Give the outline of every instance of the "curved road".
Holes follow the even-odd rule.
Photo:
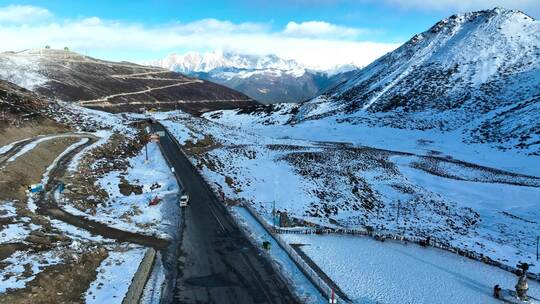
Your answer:
[[[36,198],[37,212],[43,215],[47,215],[69,224],[83,229],[95,235],[100,235],[106,238],[113,239],[123,242],[129,242],[151,247],[160,250],[167,248],[169,241],[152,236],[122,230],[107,226],[107,225],[87,218],[69,213],[59,207],[54,197],[54,192],[58,183],[64,174],[70,162],[74,156],[82,150],[95,142],[96,137],[88,135],[82,135],[81,138],[87,138],[90,140],[84,144],[79,146],[61,157],[49,173],[48,183],[44,185],[46,192],[41,192]]]
[[[178,264],[178,274],[173,303],[232,303],[236,304],[269,303],[300,303],[291,292],[288,285],[282,278],[260,254],[257,249],[250,243],[226,209],[182,152],[181,148],[164,127],[158,124],[152,124],[153,131],[166,131],[167,136],[160,138],[160,145],[162,152],[172,167],[183,188],[190,196],[190,206],[185,209],[184,227]]]

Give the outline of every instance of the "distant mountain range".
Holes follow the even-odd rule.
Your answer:
[[[217,51],[202,53],[191,52],[183,55],[172,54],[163,59],[148,63],[149,64],[220,84],[239,91],[263,103],[292,102],[300,102],[310,99],[347,80],[358,71],[358,67],[354,65],[347,65],[339,66],[333,69],[324,71],[312,69],[294,60],[287,60],[274,55],[249,55]]]

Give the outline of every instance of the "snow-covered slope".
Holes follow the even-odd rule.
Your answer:
[[[274,202],[276,209],[287,213],[297,227],[309,226],[305,222],[332,227],[370,227],[377,230],[417,237],[429,236],[449,245],[483,254],[513,268],[519,260],[532,262],[536,246],[534,232],[538,230],[540,211],[535,200],[540,194],[540,181],[537,157],[519,158],[511,151],[494,151],[480,145],[459,144],[446,137],[442,146],[427,136],[442,137],[428,132],[351,126],[347,129],[343,129],[347,124],[317,126],[317,122],[328,123],[322,119],[309,121],[296,125],[282,125],[283,121],[267,120],[271,117],[227,110],[205,114],[199,117],[174,112],[155,115],[176,137],[191,160],[218,192],[223,192],[227,200],[249,203],[262,215],[270,220]],[[290,112],[292,105],[272,105],[265,108],[284,117]],[[515,167],[516,164],[529,167],[530,172]],[[540,270],[536,266],[531,271],[537,274]],[[400,212],[400,221],[396,220],[396,213]]]
[[[411,129],[435,129],[446,131],[462,129],[464,141],[494,143],[503,148],[519,148],[538,153],[540,136],[540,27],[540,22],[519,11],[497,8],[490,10],[454,15],[437,23],[427,31],[417,35],[396,50],[382,57],[359,72],[353,78],[330,91],[306,103],[299,109],[296,121],[331,116],[351,123]]]
[[[294,60],[284,59],[274,55],[249,55],[218,51],[202,53],[190,52],[182,55],[172,54],[163,59],[148,63],[152,66],[157,66],[221,84],[240,91],[257,100],[265,103],[284,102],[298,102],[306,100],[324,92],[336,85],[347,80],[357,71],[358,67],[353,65],[337,66],[331,70],[323,71],[312,69]]]

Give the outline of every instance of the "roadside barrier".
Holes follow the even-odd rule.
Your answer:
[[[145,286],[152,271],[153,266],[156,256],[156,251],[152,248],[148,248],[134,276],[126,294],[121,304],[138,304],[143,294]]]
[[[332,295],[332,289],[304,260],[279,234],[275,232],[273,227],[269,225],[265,219],[257,212],[253,208],[249,203],[241,204],[263,227],[276,241],[281,248],[288,254],[291,259],[297,266],[302,272],[327,299],[330,299]],[[335,294],[334,296],[337,300],[341,299],[342,301],[346,301]]]

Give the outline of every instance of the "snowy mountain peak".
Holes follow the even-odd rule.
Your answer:
[[[498,132],[497,137],[515,140],[519,128],[519,147],[533,147],[538,137],[534,126],[524,127],[514,116],[522,115],[525,120],[540,119],[540,22],[519,11],[499,8],[489,10],[453,15],[438,22],[428,30],[416,35],[396,50],[380,58],[362,70],[349,80],[323,95],[303,105],[296,120],[313,119],[323,116],[339,115],[348,121],[371,120],[374,124],[415,129],[428,129],[455,130],[467,125],[476,132],[474,140],[494,140],[493,132]],[[509,120],[498,122],[496,126],[487,122],[488,117],[500,119],[502,114]],[[512,116],[509,111],[516,111]]]
[[[332,99],[351,101],[365,109],[392,109],[398,104],[383,106],[396,95],[415,92],[415,98],[425,98],[429,96],[435,100],[443,96],[431,96],[429,92],[411,90],[410,81],[417,85],[430,82],[440,77],[440,81],[450,85],[451,81],[455,86],[445,88],[445,92],[450,93],[461,89],[469,91],[473,87],[477,88],[488,82],[499,80],[505,76],[509,77],[527,71],[538,71],[540,63],[538,59],[540,54],[540,22],[519,11],[496,8],[494,9],[451,16],[438,22],[428,30],[416,35],[398,49],[382,57],[364,69],[355,77],[332,92]],[[421,106],[423,107],[432,102],[425,100]],[[418,73],[424,69],[424,74]],[[417,76],[416,81],[411,78]],[[433,73],[446,75],[433,75]]]
[[[216,69],[245,69],[256,70],[267,69],[286,70],[301,69],[305,67],[294,60],[283,59],[275,55],[266,55],[262,56],[241,54],[229,52],[224,52],[220,50],[215,51],[202,53],[194,52],[190,52],[183,54],[172,54],[163,59],[152,63],[154,65],[184,73],[201,72],[209,72]]]
[[[331,69],[322,71],[317,69],[312,69],[294,60],[281,58],[275,55],[255,55],[241,54],[217,50],[217,51],[203,53],[189,52],[181,55],[177,54],[172,54],[163,59],[150,63],[150,65],[157,66],[224,85],[244,93],[258,101],[265,103],[286,102],[300,102],[311,98],[348,79],[359,68],[353,64],[335,66]]]
[[[535,19],[517,10],[511,10],[498,7],[490,10],[486,10],[453,15],[438,22],[427,31],[419,35],[421,36],[433,34],[432,35],[440,33],[453,34],[457,33],[460,29],[468,23],[475,23],[480,26],[483,23],[487,23],[493,26],[497,25],[502,26],[509,22],[523,22],[520,20],[531,21],[535,21]]]

